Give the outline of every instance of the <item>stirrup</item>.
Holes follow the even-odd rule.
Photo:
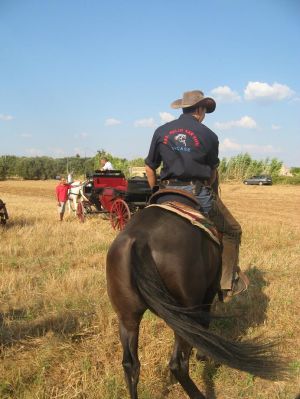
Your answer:
[[[250,283],[249,278],[240,270],[236,273],[236,277],[234,280],[232,284],[232,289],[228,290],[220,290],[219,294],[219,300],[225,303],[229,302],[234,296],[239,294],[247,290]]]

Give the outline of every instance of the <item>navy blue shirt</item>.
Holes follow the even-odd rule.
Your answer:
[[[198,180],[209,179],[211,176],[211,171],[218,166],[219,162],[218,154],[219,150],[219,143],[217,135],[190,114],[182,114],[179,118],[159,127],[155,132],[153,136],[149,152],[145,162],[150,168],[154,170],[158,168],[162,161],[161,180],[169,179],[190,180]]]

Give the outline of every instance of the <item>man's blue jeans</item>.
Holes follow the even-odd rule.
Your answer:
[[[189,193],[194,195],[197,199],[200,205],[200,209],[205,215],[209,215],[208,214],[212,208],[212,201],[213,199],[212,190],[210,187],[202,186],[197,194],[196,192],[195,194],[195,189],[193,185],[189,185],[185,186],[172,186],[172,189],[175,189],[187,191]]]
[[[172,186],[172,188],[183,190],[194,195],[198,200],[201,208],[200,210],[213,221],[219,232],[223,233],[222,270],[222,275],[220,284],[222,289],[229,290],[232,288],[232,283],[239,269],[238,265],[239,263],[239,248],[242,234],[242,230],[240,225],[223,203],[219,197],[214,195],[210,187],[202,186],[195,194],[195,189],[193,185],[188,185],[186,186]]]

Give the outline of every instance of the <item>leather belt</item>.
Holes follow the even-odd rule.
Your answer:
[[[161,182],[165,185],[176,186],[186,186],[191,185],[193,184],[191,180],[187,180],[171,179],[166,179],[168,180],[164,180]]]
[[[198,179],[190,180],[170,179],[168,179],[162,181],[162,184],[172,186],[184,186],[193,185],[197,183],[198,182],[204,185],[206,185],[208,184],[208,180],[202,180]]]

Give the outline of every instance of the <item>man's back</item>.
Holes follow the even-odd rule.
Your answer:
[[[182,114],[179,118],[158,128],[154,134],[148,157],[146,159],[146,163],[155,170],[162,160],[163,166],[161,174],[162,179],[178,178],[179,179],[209,179],[211,175],[211,170],[219,163],[218,154],[218,137],[208,128],[204,125],[198,122],[192,115],[186,114]]]

